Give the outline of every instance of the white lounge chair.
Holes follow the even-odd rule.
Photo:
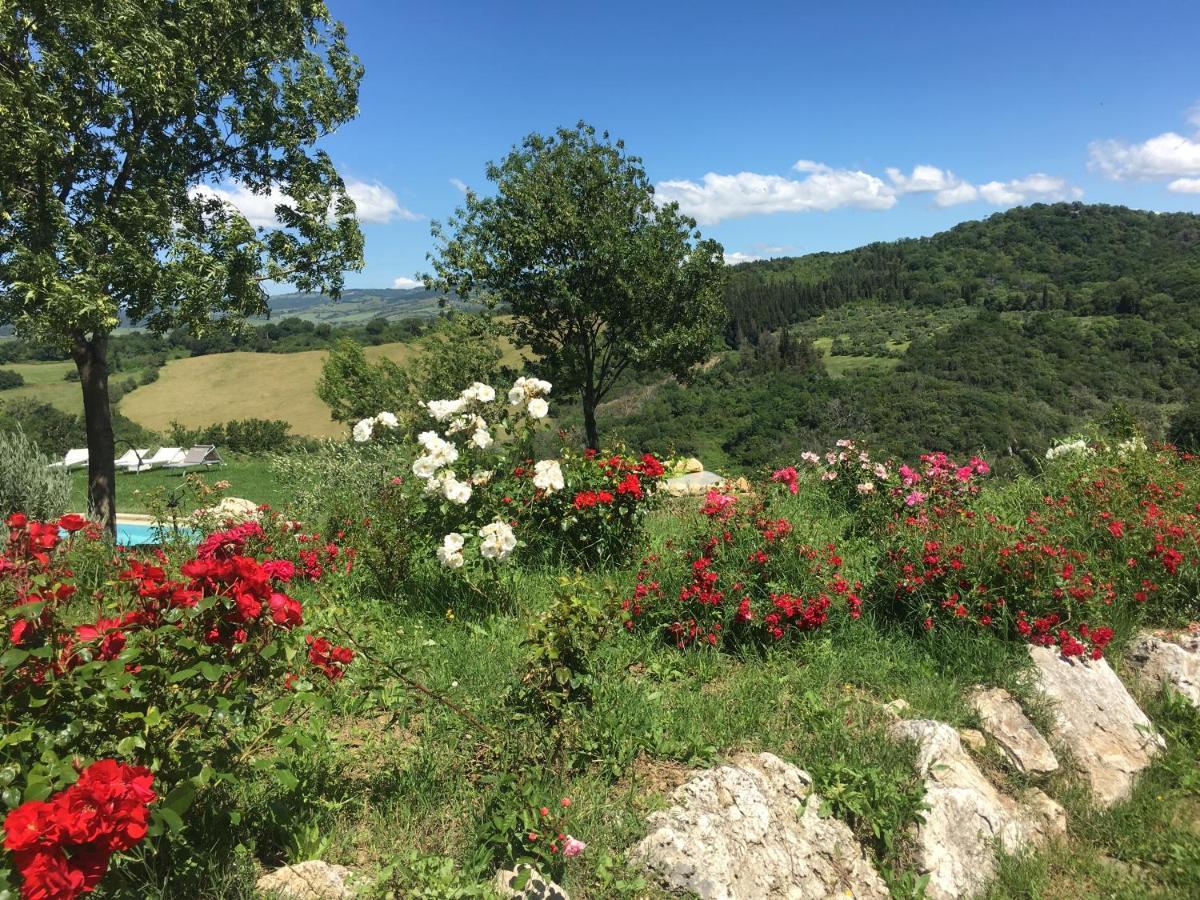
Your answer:
[[[217,452],[214,445],[198,445],[188,450],[181,460],[167,464],[167,468],[178,468],[182,469],[222,465],[223,461]]]
[[[118,470],[135,473],[151,469],[149,449],[131,449],[113,462]]]
[[[150,459],[144,460],[145,467],[166,467],[183,459],[184,455],[184,451],[179,447],[160,447]]]
[[[88,450],[85,448],[81,449],[69,449],[62,461],[51,463],[49,467],[54,468],[74,469],[87,466],[89,457]]]

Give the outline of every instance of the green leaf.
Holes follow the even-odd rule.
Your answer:
[[[215,682],[221,677],[221,667],[207,661],[203,661],[198,664],[198,668],[204,678],[210,682]]]
[[[299,781],[293,773],[286,769],[278,768],[272,770],[272,775],[275,779],[285,790],[292,791],[296,789],[299,785]]]

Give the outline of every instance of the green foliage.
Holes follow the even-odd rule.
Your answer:
[[[70,478],[65,470],[48,468],[52,460],[40,452],[21,430],[0,431],[0,518],[22,511],[39,518],[53,518],[68,512],[70,497]]]
[[[331,351],[323,365],[316,389],[319,398],[330,407],[330,415],[335,421],[350,422],[371,417],[384,410],[392,410],[404,406],[411,394],[411,388],[407,374],[391,360],[382,359],[374,363],[367,362],[363,346],[348,338],[339,341]]]
[[[286,420],[268,420],[251,418],[244,420],[232,420],[222,425],[218,424],[198,429],[188,429],[176,422],[172,422],[169,437],[172,445],[184,447],[205,444],[212,444],[224,450],[249,454],[264,454],[285,451],[293,441],[289,433],[290,425]]]
[[[0,370],[0,391],[20,387],[25,384],[25,378],[18,372],[7,370]]]
[[[595,681],[588,657],[606,633],[612,621],[611,610],[579,579],[561,578],[550,608],[533,622],[523,646],[526,655],[521,683],[522,705],[535,711],[549,731],[556,734],[555,746],[561,746],[564,735],[558,733],[566,721],[591,706]]]
[[[725,272],[720,244],[700,239],[694,220],[680,214],[676,203],[658,206],[640,159],[626,154],[623,144],[581,122],[575,129],[560,128],[553,136],[531,134],[498,164],[489,164],[486,177],[497,186],[494,197],[470,193],[445,228],[434,222],[433,233],[440,245],[428,285],[505,305],[514,317],[518,342],[530,346],[541,367],[563,389],[580,394],[589,447],[598,447],[594,410],[625,369],[661,368],[681,376],[706,356],[723,317],[720,297]]]
[[[1189,452],[1195,452],[1200,450],[1200,400],[1194,400],[1175,415],[1171,422],[1167,437],[1169,441],[1180,448]]]
[[[473,897],[488,900],[493,897],[491,886],[480,883],[479,879],[463,871],[452,857],[423,854],[414,850],[396,859],[386,867],[378,880],[379,888],[387,892],[383,895],[390,900],[394,898],[408,900],[468,900]]]

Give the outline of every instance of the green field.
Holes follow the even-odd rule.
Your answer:
[[[179,511],[189,513],[198,507],[195,492],[189,489],[185,476],[190,473],[179,470],[161,469],[134,474],[117,473],[117,502],[120,513],[155,514],[167,508],[169,502],[177,502]],[[267,460],[259,458],[233,458],[221,466],[191,471],[200,475],[209,485],[225,480],[230,484],[224,495],[247,499],[277,507],[285,504],[290,496],[288,486],[274,478]],[[81,512],[86,509],[86,470],[72,471],[71,490],[72,508]]]
[[[127,395],[120,403],[120,411],[132,420],[152,430],[165,431],[174,420],[193,428],[247,418],[278,419],[289,421],[293,434],[317,437],[334,437],[346,434],[346,427],[330,418],[328,409],[314,391],[328,351],[310,351],[297,353],[279,354],[240,352],[194,357],[170,361],[161,371],[160,379]],[[367,358],[373,361],[384,357],[402,365],[412,360],[418,351],[412,343],[395,343],[366,348]],[[508,345],[503,362],[519,366],[520,354]]]
[[[0,401],[6,402],[21,399],[28,399],[48,403],[67,412],[75,413],[80,411],[82,401],[79,382],[65,380],[66,373],[76,370],[73,361],[58,362],[40,362],[4,364],[0,368],[20,374],[25,380],[24,386],[0,392]]]

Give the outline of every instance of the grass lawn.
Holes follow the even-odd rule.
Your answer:
[[[179,470],[162,469],[133,474],[117,473],[117,503],[119,512],[126,513],[153,514],[158,506],[171,496],[178,497],[181,511],[190,512],[196,508],[193,492],[185,488],[185,472]],[[275,480],[266,459],[250,457],[233,457],[222,466],[191,471],[199,474],[210,484],[223,480],[231,484],[225,495],[239,497],[280,507],[289,495],[288,486]],[[86,470],[77,470],[72,473],[72,508],[81,511],[86,510]]]
[[[29,399],[50,404],[66,412],[77,413],[82,410],[82,396],[79,382],[65,380],[65,375],[76,368],[73,362],[35,362],[4,364],[1,368],[19,373],[25,380],[24,386],[0,392],[0,401],[13,401],[19,399]]]

